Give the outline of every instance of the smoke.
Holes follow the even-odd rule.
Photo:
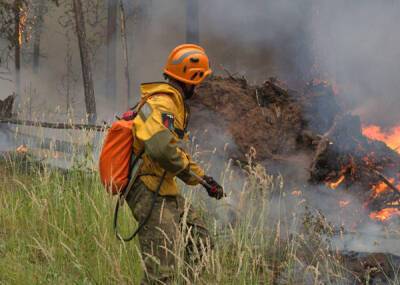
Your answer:
[[[378,124],[389,127],[398,123],[400,116],[397,111],[399,106],[397,99],[400,82],[398,78],[400,66],[399,62],[400,37],[398,33],[400,5],[397,1],[358,0],[354,1],[302,0],[298,1],[288,0],[278,1],[246,0],[206,0],[200,2],[199,8],[200,28],[200,41],[210,55],[213,69],[218,73],[222,73],[220,65],[227,67],[230,71],[245,75],[249,80],[259,82],[270,76],[277,76],[293,84],[306,81],[316,77],[330,80],[338,84],[349,110],[361,116],[364,122]],[[145,42],[136,43],[137,55],[142,46],[152,57],[152,63],[146,62],[144,69],[137,76],[147,79],[156,78],[169,50],[179,43],[184,42],[185,1],[181,0],[164,1],[152,0],[151,19],[143,35]]]
[[[278,76],[287,80],[295,81],[306,77],[311,67],[310,44],[308,30],[308,19],[311,15],[308,0],[293,1],[289,0],[277,1],[271,1],[255,0],[251,1],[239,0],[233,1],[225,0],[209,1],[202,1],[202,10],[199,18],[204,18],[201,28],[201,39],[209,50],[216,64],[222,63],[255,81],[265,80],[269,76]]]
[[[371,223],[364,223],[359,229],[357,233],[347,233],[340,237],[335,237],[332,241],[332,245],[336,248],[343,251],[361,252],[368,253],[386,253],[398,256],[400,256],[400,243],[398,238],[396,234],[392,234],[388,233],[382,225],[375,224]]]
[[[350,1],[340,0],[336,1],[318,0],[315,4],[315,11],[311,24],[314,43],[314,52],[319,70],[324,74],[325,78],[336,80],[343,89],[343,95],[355,112],[360,115],[365,122],[378,124],[389,127],[399,123],[400,117],[398,111],[400,104],[398,100],[400,62],[399,52],[400,48],[400,37],[398,30],[400,23],[399,13],[400,9],[400,1],[383,1],[365,0]]]
[[[264,0],[206,0],[199,1],[200,41],[210,55],[214,72],[223,74],[220,65],[245,76],[252,81],[261,81],[270,76],[277,76],[293,84],[317,77],[335,81],[342,87],[347,106],[357,114],[361,115],[364,121],[390,127],[399,121],[397,94],[400,84],[398,77],[400,66],[399,62],[400,37],[398,33],[400,5],[397,1],[358,0],[354,1],[302,0],[284,0],[280,1]],[[185,41],[185,0],[153,0],[135,4],[126,0],[127,23],[130,57],[131,81],[134,87],[131,97],[137,99],[141,82],[160,80],[166,56],[173,47]],[[41,43],[40,74],[33,76],[30,69],[31,43],[23,43],[24,54],[22,81],[23,89],[33,82],[38,94],[38,99],[49,105],[65,105],[65,90],[66,60],[67,52],[72,53],[73,93],[75,106],[82,115],[83,92],[77,43],[73,22],[69,21],[69,39],[65,36],[66,28],[59,24],[67,19],[65,6],[56,7],[49,3],[50,10],[45,14]],[[92,46],[95,91],[98,101],[100,117],[109,111],[110,103],[105,93],[105,29],[106,21],[93,25],[95,19],[106,19],[106,5],[99,0],[101,10],[99,15],[93,12],[88,16],[87,34]],[[123,72],[123,59],[120,39],[117,35],[117,88],[116,101],[127,95]],[[3,98],[13,92],[13,84],[0,79],[0,90]]]
[[[12,141],[12,132],[8,131],[10,130],[4,126],[5,125],[0,124],[0,152],[3,152],[8,151],[12,149],[14,149],[14,145]]]

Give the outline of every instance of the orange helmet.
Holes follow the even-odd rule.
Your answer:
[[[197,45],[193,44],[182,44],[173,49],[168,58],[166,65],[164,69],[164,73],[179,81],[189,84],[197,85],[201,83],[206,77],[212,73],[212,71],[209,66],[209,60],[203,48]]]

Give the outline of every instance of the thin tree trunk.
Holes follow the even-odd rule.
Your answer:
[[[15,29],[14,34],[15,56],[15,88],[17,97],[19,98],[18,101],[21,102],[20,98],[21,92],[21,80],[20,76],[21,62],[21,56],[22,34],[22,26],[21,21],[22,1],[20,0],[15,0],[14,3],[14,19]]]
[[[117,0],[108,0],[108,11],[107,34],[107,44],[106,67],[106,78],[105,82],[106,88],[105,87],[106,92],[106,96],[111,99],[114,105],[115,110],[116,96],[116,56],[117,48],[116,35],[117,13]]]
[[[66,73],[67,71],[66,80],[66,112],[69,116],[71,109],[71,75],[73,71],[72,70],[72,54],[70,48],[70,41],[68,37],[67,49],[66,60],[66,69],[67,67]]]
[[[34,36],[33,51],[33,69],[34,73],[37,73],[39,68],[40,54],[40,47],[41,35],[43,24],[43,18],[45,10],[45,1],[43,0],[38,0],[36,5],[35,12],[36,20],[34,28],[34,33],[33,38]]]
[[[121,36],[122,44],[124,56],[125,64],[125,71],[124,69],[125,78],[127,86],[126,107],[128,107],[130,103],[131,89],[130,77],[129,68],[129,54],[127,37],[126,30],[126,20],[124,7],[123,2],[123,0],[120,0],[120,16]]]
[[[93,83],[91,66],[88,48],[86,38],[86,33],[85,26],[84,17],[82,9],[82,4],[81,0],[73,0],[73,6],[75,17],[76,30],[77,34],[80,53],[84,90],[86,110],[88,117],[88,122],[91,124],[95,124],[97,118],[95,97],[94,94],[94,88]]]
[[[198,44],[199,42],[199,4],[198,0],[186,0],[186,42],[189,43],[193,43]]]

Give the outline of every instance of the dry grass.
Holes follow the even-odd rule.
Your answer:
[[[106,194],[98,180],[97,173],[87,167],[88,163],[78,161],[72,169],[64,171],[45,166],[23,155],[0,161],[0,284],[138,284],[143,273],[136,241],[124,244],[116,240],[112,228],[112,215],[115,199]],[[213,235],[215,246],[211,251],[206,251],[206,246],[194,249],[193,256],[201,262],[196,264],[184,258],[183,246],[192,239],[186,227],[177,238],[175,254],[177,261],[175,284],[214,284],[350,284],[351,275],[342,265],[339,256],[330,250],[327,239],[333,233],[329,224],[319,212],[305,211],[302,204],[290,203],[284,193],[284,182],[281,177],[272,177],[259,165],[243,170],[241,177],[243,184],[239,187],[237,174],[232,172],[228,163],[220,177],[227,189],[235,189],[228,200],[224,202],[208,199],[202,190],[196,189],[192,191],[184,190],[188,200],[193,202],[204,216]],[[126,234],[135,224],[126,206],[122,214],[122,229]]]

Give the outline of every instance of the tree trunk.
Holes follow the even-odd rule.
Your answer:
[[[199,4],[198,0],[186,0],[186,41],[187,43],[191,43],[198,44],[199,42]]]
[[[128,107],[130,103],[131,89],[130,77],[129,68],[129,53],[127,37],[126,30],[126,20],[124,7],[123,2],[123,0],[120,0],[120,16],[121,36],[122,44],[124,56],[125,64],[125,71],[124,69],[125,78],[127,86],[126,103],[126,108]]]
[[[71,51],[70,48],[69,37],[68,40],[67,46],[66,63],[66,69],[67,67],[66,74],[66,112],[68,115],[69,116],[71,109],[71,75],[73,71],[72,60],[73,56]]]
[[[106,96],[113,101],[114,108],[115,110],[116,104],[116,59],[117,46],[116,37],[117,11],[117,0],[108,0],[108,11],[107,34],[107,44],[106,67],[106,78],[105,82],[106,88],[105,87],[106,92]]]
[[[21,13],[23,6],[23,4],[21,0],[15,0],[14,3],[14,20],[15,28],[14,33],[15,65],[15,86],[16,94],[19,98],[18,101],[21,102],[20,98],[21,88],[20,78],[21,60],[21,56],[22,34]]]
[[[73,0],[73,6],[75,17],[76,30],[77,34],[80,53],[84,90],[86,110],[88,116],[88,120],[89,124],[95,124],[97,118],[96,109],[96,105],[94,93],[94,88],[93,83],[91,66],[88,48],[86,38],[86,33],[85,26],[84,17],[82,9],[82,4],[81,0]]]
[[[45,1],[43,0],[38,0],[35,9],[35,18],[36,18],[33,35],[34,39],[33,48],[33,69],[34,73],[37,73],[39,68],[40,54],[40,47],[41,35],[43,24],[43,18],[45,10]]]

